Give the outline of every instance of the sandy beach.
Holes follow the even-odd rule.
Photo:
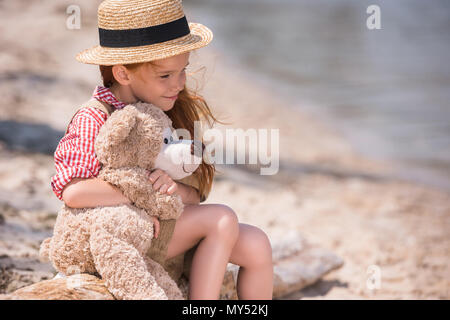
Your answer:
[[[396,179],[391,164],[364,158],[336,131],[324,125],[321,119],[302,111],[301,98],[294,100],[286,98],[268,85],[235,65],[226,58],[226,54],[211,46],[192,53],[190,67],[203,86],[201,92],[218,118],[232,124],[215,126],[222,131],[228,128],[255,129],[279,129],[279,169],[276,175],[259,175],[259,165],[230,164],[217,166],[218,171],[207,203],[223,203],[234,209],[241,222],[255,225],[265,230],[271,239],[277,239],[290,232],[299,232],[308,240],[332,251],[344,259],[344,267],[332,272],[315,284],[290,295],[284,299],[450,299],[450,193],[433,187]],[[21,0],[0,2],[0,179],[0,294],[52,277],[54,273],[51,267],[38,261],[39,243],[51,234],[56,215],[61,203],[54,195],[50,187],[50,178],[54,173],[52,153],[74,110],[89,97],[100,79],[97,67],[78,63],[74,58],[76,53],[97,43],[96,24],[96,9],[99,1],[84,1],[82,7],[82,28],[77,30],[66,29],[66,9],[71,1],[42,1],[38,3]],[[368,283],[371,265],[381,272],[379,287],[374,290]]]

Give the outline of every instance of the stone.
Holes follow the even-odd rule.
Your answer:
[[[8,295],[0,295],[0,299],[9,300],[114,300],[113,296],[106,288],[103,281],[92,275],[86,274],[80,274],[67,277],[68,278],[60,278],[42,281],[19,289]]]

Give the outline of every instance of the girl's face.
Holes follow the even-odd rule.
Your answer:
[[[189,52],[144,64],[135,71],[129,75],[130,79],[129,88],[133,96],[137,99],[141,101],[153,104],[164,111],[168,111],[174,106],[178,93],[183,90],[186,80],[186,68],[189,63]]]

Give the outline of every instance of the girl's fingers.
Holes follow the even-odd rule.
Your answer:
[[[158,190],[162,193],[166,192],[169,187],[171,186],[172,182],[171,178],[169,176],[165,175],[166,176],[160,176],[157,181],[153,184],[153,190]]]
[[[158,190],[160,188],[163,183],[163,181],[162,180],[158,178],[155,183],[154,181],[152,187],[153,190]]]
[[[152,186],[153,190],[157,190],[161,188],[160,187],[165,183],[165,180],[164,175],[160,175],[160,177],[159,175],[155,181],[153,181],[153,185]]]
[[[155,170],[149,173],[149,179],[152,184],[156,182],[161,175],[165,173],[162,170],[158,169]]]
[[[178,186],[176,182],[175,182],[168,188],[167,192],[169,195],[174,193],[177,189]]]
[[[159,190],[161,193],[165,193],[167,191],[168,187],[168,185],[164,183],[160,188]]]
[[[170,194],[176,191],[176,183],[163,171],[159,169],[154,170],[149,176],[149,180],[152,184],[152,189],[154,190],[158,190],[162,193],[166,193],[170,190]]]
[[[154,218],[154,237],[157,238],[158,238],[160,229],[160,224],[158,219],[156,218]]]

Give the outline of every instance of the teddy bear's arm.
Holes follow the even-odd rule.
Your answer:
[[[152,190],[152,184],[149,182],[146,170],[141,168],[122,168],[116,169],[106,168],[102,168],[99,175],[100,178],[118,187],[131,202],[137,207],[146,210],[150,215],[155,216],[162,220],[178,218],[184,208],[182,201],[179,195],[172,195],[162,194],[158,191]]]

